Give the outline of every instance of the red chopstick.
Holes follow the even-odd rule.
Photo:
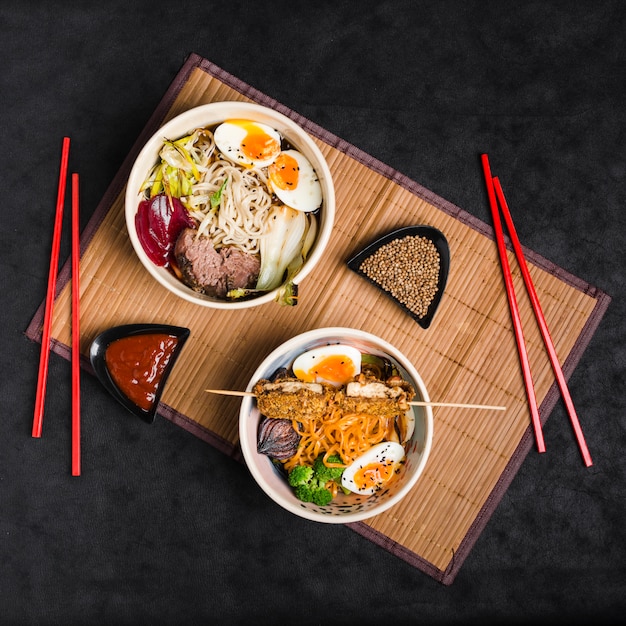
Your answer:
[[[50,335],[53,309],[55,296],[62,225],[70,142],[69,138],[65,137],[63,141],[56,210],[51,253],[46,301],[38,377],[38,383],[32,432],[32,436],[37,438],[41,436],[42,428],[49,359]]]
[[[77,173],[73,173],[72,178],[72,243],[71,247],[72,261],[72,476],[79,476],[81,472],[80,423],[80,291],[79,279],[80,249],[79,239],[80,227],[79,196],[79,177]]]
[[[512,277],[508,260],[501,221],[497,204],[493,180],[487,155],[483,153],[481,157],[485,180],[494,226],[496,242],[504,278],[507,296],[517,344],[531,417],[537,448],[540,453],[545,452],[545,446],[539,413],[526,346],[521,324],[521,319],[514,289]]]
[[[589,467],[593,464],[565,378],[538,297],[524,257],[523,252],[499,179],[494,176],[493,183],[495,191],[517,259],[531,302],[553,370],[571,422],[585,465]]]

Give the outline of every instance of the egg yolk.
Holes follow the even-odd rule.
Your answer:
[[[294,372],[296,377],[306,382],[315,382],[318,378],[326,381],[343,384],[351,380],[356,374],[356,370],[352,360],[343,355],[329,355],[323,358],[307,371],[299,370]]]
[[[298,188],[299,168],[297,160],[288,154],[281,153],[277,158],[273,164],[269,166],[268,171],[271,182],[278,188],[284,190],[292,190]]]
[[[358,489],[366,489],[380,487],[392,479],[394,475],[395,463],[390,461],[381,463],[372,463],[358,469],[354,474],[353,481]]]
[[[240,146],[243,153],[246,157],[252,160],[265,160],[273,158],[280,150],[280,143],[273,137],[268,134],[259,126],[247,120],[229,120],[229,123],[242,127],[246,132],[246,136],[242,140]]]

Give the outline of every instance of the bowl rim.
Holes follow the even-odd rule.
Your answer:
[[[307,259],[292,281],[297,286],[318,264],[329,242],[335,222],[336,201],[334,183],[327,160],[309,133],[294,120],[274,108],[251,102],[226,100],[207,103],[193,107],[175,116],[160,126],[143,145],[134,161],[127,179],[124,200],[124,208],[126,228],[133,248],[142,265],[157,282],[171,293],[189,302],[210,308],[231,310],[246,309],[275,301],[277,294],[283,285],[258,297],[240,301],[221,301],[195,292],[173,276],[167,275],[167,270],[152,263],[143,249],[137,235],[134,223],[139,197],[138,191],[148,172],[139,164],[153,155],[156,160],[163,138],[171,134],[180,135],[203,124],[198,118],[224,111],[219,120],[203,123],[213,125],[225,119],[252,114],[258,116],[257,121],[284,126],[291,133],[287,140],[300,150],[306,149],[318,163],[313,165],[324,187],[323,224],[319,224],[315,245]]]
[[[302,507],[294,496],[292,500],[283,499],[270,488],[255,464],[262,457],[270,462],[265,455],[259,454],[256,449],[256,436],[252,442],[247,436],[250,414],[254,406],[255,399],[249,395],[242,399],[239,416],[239,441],[244,460],[257,485],[277,504],[298,516],[312,521],[343,524],[361,521],[379,515],[401,501],[415,485],[423,473],[431,452],[434,433],[434,422],[432,406],[420,407],[423,411],[425,436],[420,458],[411,477],[396,494],[386,499],[374,510],[359,511],[340,515],[320,514]],[[257,380],[262,377],[268,365],[282,354],[287,354],[300,345],[317,341],[323,341],[330,337],[338,343],[342,341],[353,342],[363,341],[375,344],[378,350],[386,353],[399,363],[415,383],[417,391],[425,402],[430,402],[430,397],[423,379],[411,361],[397,348],[381,337],[365,331],[353,328],[336,326],[313,329],[299,334],[281,343],[264,358],[253,373],[246,388],[247,392],[251,392]]]

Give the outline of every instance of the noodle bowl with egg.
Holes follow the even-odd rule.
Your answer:
[[[249,265],[243,279],[238,276],[236,267],[224,280],[227,285],[226,299],[252,297],[288,281],[304,263],[317,233],[317,219],[322,203],[321,185],[309,161],[285,141],[271,127],[246,120],[233,119],[212,127],[202,127],[176,140],[165,139],[159,153],[159,159],[142,185],[142,196],[136,218],[138,234],[145,248],[152,245],[150,238],[167,231],[167,242],[158,241],[156,245],[169,251],[164,263],[176,276],[195,290],[213,294],[213,286],[204,284],[197,265],[225,266],[234,259]],[[193,231],[194,239],[205,251],[208,238],[211,257],[206,261],[196,261],[198,250],[179,252],[178,238],[184,229]],[[170,214],[163,216],[165,205],[182,214],[179,227],[173,228]],[[159,220],[164,221],[156,228],[141,227]],[[164,196],[168,203],[154,201]]]

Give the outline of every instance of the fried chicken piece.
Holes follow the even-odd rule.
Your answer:
[[[346,385],[343,398],[341,403],[345,412],[365,413],[385,417],[393,417],[404,413],[410,408],[408,402],[412,400],[415,395],[415,391],[409,383],[398,376],[394,376],[383,382],[375,378],[361,374]]]
[[[277,419],[294,419],[299,420],[316,418],[324,414],[334,397],[335,389],[329,384],[304,382],[294,378],[283,378],[274,382],[262,379],[257,382],[253,388],[256,397],[259,410],[265,417]]]

